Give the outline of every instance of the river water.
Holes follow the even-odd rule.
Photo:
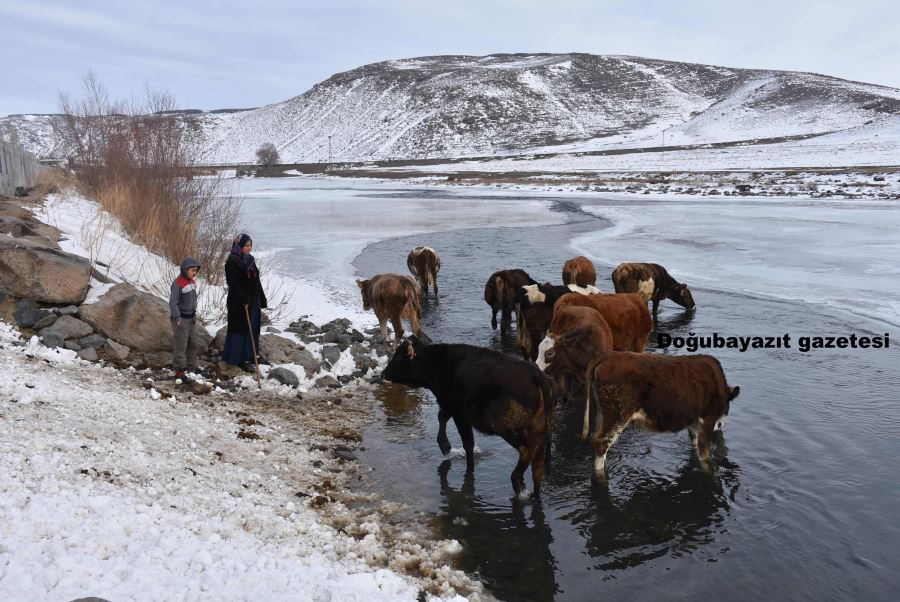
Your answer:
[[[361,276],[404,270],[406,253],[417,243],[435,247],[441,255],[440,299],[424,302],[423,330],[435,341],[471,343],[513,353],[513,339],[491,330],[483,282],[496,269],[520,267],[539,280],[558,282],[562,262],[578,252],[590,253],[598,262],[598,285],[608,291],[611,266],[621,259],[658,261],[678,276],[681,266],[698,306],[693,315],[664,300],[657,329],[671,334],[792,336],[792,349],[716,350],[730,383],[743,389],[715,446],[711,470],[703,470],[685,434],[651,434],[629,427],[607,456],[608,483],[593,480],[591,448],[579,439],[581,408],[576,404],[561,408],[553,438],[554,454],[540,502],[512,500],[509,476],[518,454],[500,439],[476,434],[477,452],[475,477],[466,477],[462,446],[452,427],[448,430],[454,448],[446,459],[437,447],[437,408],[431,393],[388,384],[372,389],[377,418],[365,429],[363,462],[371,467],[383,492],[430,514],[441,536],[456,538],[463,546],[457,566],[478,575],[494,596],[504,600],[580,600],[601,598],[677,599],[716,596],[731,600],[893,599],[900,588],[894,552],[900,542],[900,482],[898,478],[900,411],[900,334],[890,349],[824,349],[804,353],[795,347],[799,336],[882,335],[896,323],[878,309],[877,297],[899,284],[871,273],[871,288],[852,290],[867,281],[860,269],[900,255],[900,243],[885,228],[900,221],[900,207],[812,206],[822,231],[804,219],[803,202],[791,201],[791,220],[777,203],[768,215],[763,205],[744,205],[756,220],[753,229],[735,200],[699,201],[686,210],[704,221],[702,230],[673,209],[681,200],[654,205],[625,199],[564,195],[487,196],[482,193],[358,185],[342,192],[378,208],[381,221],[408,209],[411,200],[468,204],[463,223],[486,204],[519,203],[533,211],[537,199],[549,212],[509,228],[497,213],[474,227],[394,237],[368,244],[351,264]],[[828,271],[801,279],[800,257],[821,256]],[[298,231],[327,229],[327,219],[303,224],[286,213],[279,222]],[[264,229],[259,236],[273,247],[286,247],[287,235],[269,236]],[[298,185],[292,204],[312,195],[307,184]],[[855,293],[862,311],[842,306]],[[777,241],[780,226],[800,234]],[[821,247],[808,248],[818,235]]]

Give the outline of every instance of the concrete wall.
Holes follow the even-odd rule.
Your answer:
[[[12,196],[16,187],[21,186],[28,187],[33,185],[40,166],[35,156],[22,150],[17,144],[0,139],[0,194]]]

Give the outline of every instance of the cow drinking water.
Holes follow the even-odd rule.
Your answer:
[[[612,273],[611,278],[617,293],[641,293],[646,297],[649,292],[649,298],[652,302],[652,314],[656,316],[660,300],[667,298],[687,309],[691,310],[695,309],[695,303],[687,285],[680,283],[673,278],[662,265],[651,263],[621,263]]]
[[[433,248],[422,246],[417,246],[408,254],[407,261],[407,265],[409,270],[419,283],[421,289],[427,298],[429,285],[433,287],[435,296],[438,297],[438,292],[437,275],[440,269],[441,265],[440,259],[437,253]]]
[[[388,342],[387,327],[387,320],[391,321],[394,332],[393,348],[398,345],[403,335],[402,319],[408,319],[413,334],[420,335],[419,319],[421,314],[418,284],[412,278],[396,274],[389,273],[377,275],[367,280],[356,280],[357,284],[361,291],[364,310],[373,309],[379,322],[383,339]]]
[[[545,454],[548,448],[553,407],[550,383],[536,366],[491,350],[463,344],[424,344],[415,337],[409,337],[395,352],[381,376],[386,381],[430,389],[435,395],[439,408],[439,422],[438,445],[444,454],[449,453],[451,446],[446,433],[446,423],[452,418],[462,440],[466,455],[467,472],[474,471],[474,429],[486,434],[498,435],[518,451],[519,460],[511,475],[512,486],[517,496],[524,490],[524,473],[530,463],[535,495],[539,495],[544,472]]]

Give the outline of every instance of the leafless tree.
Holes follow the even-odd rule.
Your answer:
[[[278,164],[280,160],[279,154],[275,146],[270,142],[262,144],[256,152],[257,163],[263,166],[270,166]]]

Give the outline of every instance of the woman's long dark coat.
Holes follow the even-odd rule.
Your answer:
[[[254,300],[258,300],[260,308],[267,308],[267,300],[261,285],[258,269],[254,271],[254,277],[248,276],[246,267],[241,259],[235,255],[229,255],[225,265],[225,273],[228,290],[227,299],[227,332],[233,334],[250,334],[244,307],[245,303],[252,308]]]

